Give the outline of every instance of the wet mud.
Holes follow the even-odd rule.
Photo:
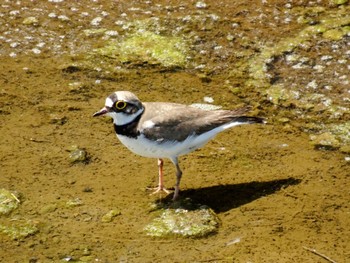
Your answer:
[[[311,65],[304,61],[306,70],[291,69],[284,51],[273,52],[274,59],[264,63],[263,78],[247,64],[253,58],[262,58],[263,47],[275,44],[308,26],[314,25],[322,15],[344,11],[349,5],[323,1],[317,4],[302,1],[286,3],[281,1],[239,2],[224,1],[220,3],[192,1],[185,4],[175,1],[140,1],[124,3],[105,1],[86,1],[85,5],[66,1],[47,1],[39,8],[29,1],[1,3],[2,21],[0,79],[0,188],[10,190],[18,200],[17,208],[8,214],[0,216],[0,261],[5,262],[312,262],[346,262],[350,257],[349,181],[350,169],[347,134],[334,134],[324,127],[339,125],[347,132],[349,94],[349,35],[337,33],[338,39],[325,40],[320,36],[308,39],[309,49],[288,50],[289,54],[301,53],[296,59],[314,56],[314,63],[331,60],[316,52],[317,37],[336,62],[343,58],[337,66],[338,75],[331,74],[332,66],[324,65],[325,74],[313,73]],[[203,148],[180,158],[183,174],[180,196],[212,208],[221,222],[217,233],[201,238],[151,238],[144,233],[144,228],[154,217],[153,206],[159,202],[169,202],[171,195],[150,195],[146,188],[157,184],[157,161],[132,154],[116,139],[110,119],[92,118],[92,114],[102,107],[106,96],[116,90],[131,90],[143,101],[165,101],[189,104],[202,102],[207,95],[225,109],[232,109],[248,104],[252,106],[252,114],[267,118],[268,124],[240,126],[220,134]],[[158,17],[164,24],[147,24],[147,29],[162,35],[183,35],[191,47],[185,63],[166,67],[156,58],[125,62],[107,59],[97,69],[86,65],[92,62],[84,56],[95,48],[103,47],[104,35],[81,36],[82,29],[114,28],[121,37],[128,21]],[[331,134],[338,143],[317,147],[310,140],[310,133],[315,134]],[[170,188],[175,184],[175,170],[171,162],[165,160],[165,185]],[[32,226],[35,231],[16,236],[10,235],[3,228]],[[332,112],[323,102],[327,99],[310,99],[310,89],[332,100]],[[78,148],[87,154],[73,163],[71,153]],[[301,96],[289,98],[283,90],[290,87],[300,92]],[[323,87],[306,87],[314,79]],[[339,52],[328,50],[337,43]],[[346,30],[341,22],[335,29]],[[326,83],[325,78],[341,77]],[[300,23],[301,17],[309,21]]]

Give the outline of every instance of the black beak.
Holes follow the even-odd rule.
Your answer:
[[[99,111],[93,114],[93,117],[95,117],[103,115],[107,113],[108,111],[109,110],[105,107],[103,108]]]

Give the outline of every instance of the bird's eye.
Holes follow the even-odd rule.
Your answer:
[[[121,110],[123,110],[127,105],[128,104],[124,101],[117,101],[115,104],[116,109]]]

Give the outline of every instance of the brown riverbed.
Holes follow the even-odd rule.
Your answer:
[[[335,149],[331,151],[317,150],[310,143],[309,135],[299,128],[307,121],[292,117],[298,106],[280,108],[266,99],[266,95],[250,86],[246,88],[243,79],[248,72],[238,75],[231,70],[239,61],[248,60],[257,52],[255,42],[277,42],[292,30],[298,30],[306,25],[296,23],[279,20],[283,8],[292,9],[279,1],[268,3],[239,1],[234,5],[229,0],[219,4],[208,1],[204,8],[195,1],[184,4],[175,1],[139,2],[121,3],[105,1],[86,1],[86,5],[75,3],[49,1],[37,10],[29,3],[3,3],[1,11],[7,18],[7,29],[13,36],[3,34],[0,73],[0,187],[14,192],[20,201],[19,207],[10,214],[0,217],[1,225],[31,224],[37,227],[37,232],[24,238],[13,239],[7,235],[1,234],[0,262],[59,262],[65,259],[87,262],[331,262],[346,262],[350,257],[349,163],[347,155]],[[189,104],[202,103],[205,96],[213,97],[215,104],[231,109],[247,104],[253,105],[252,114],[267,117],[267,125],[241,126],[220,134],[205,147],[180,159],[183,175],[181,196],[209,206],[217,213],[221,223],[217,233],[201,239],[172,238],[162,239],[147,237],[142,229],[154,218],[151,208],[152,204],[165,196],[150,196],[146,188],[157,184],[157,161],[137,156],[130,152],[116,139],[110,120],[92,118],[92,114],[103,106],[105,97],[114,90],[131,90],[143,101],[165,101]],[[197,61],[186,68],[164,69],[158,65],[120,64],[126,70],[113,75],[97,70],[70,67],[70,53],[84,52],[95,45],[89,37],[86,44],[73,37],[83,26],[100,14],[102,10],[108,10],[102,26],[111,27],[118,18],[138,19],[153,15],[162,18],[167,14],[176,18],[188,15],[217,14],[223,28],[217,28],[216,22],[204,22],[193,29],[202,39],[195,46],[207,51],[206,55],[191,58]],[[69,159],[70,148],[75,145],[87,151],[88,157],[84,163],[71,163]],[[165,185],[171,189],[175,181],[175,170],[170,161],[165,161]],[[240,26],[240,40],[234,41],[227,37],[232,24]],[[113,208],[121,213],[110,222],[101,222],[102,217]],[[312,82],[310,71],[300,72],[295,77],[295,81]],[[49,20],[48,13],[67,14],[71,21]],[[338,93],[347,89],[344,77],[334,84]],[[23,19],[32,16],[38,18],[38,25],[23,25]],[[298,1],[298,8],[315,8],[316,4]],[[333,12],[337,7],[327,2],[318,4]],[[60,35],[66,35],[60,46],[54,46]],[[207,72],[195,66],[207,62]],[[255,21],[259,14],[264,14],[264,23]],[[338,41],[347,46],[348,35]],[[18,15],[9,16],[12,10],[20,10]],[[52,32],[52,42],[43,34]],[[348,121],[348,115],[344,115],[338,121]],[[39,41],[25,38],[30,34]],[[291,122],[277,120],[289,117]],[[235,20],[227,23],[226,17]],[[276,23],[273,27],[265,27],[269,24]],[[42,49],[38,53],[33,48]]]

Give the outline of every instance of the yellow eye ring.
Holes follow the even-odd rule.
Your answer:
[[[123,110],[127,105],[128,104],[124,101],[117,101],[115,104],[116,109],[121,110]]]

